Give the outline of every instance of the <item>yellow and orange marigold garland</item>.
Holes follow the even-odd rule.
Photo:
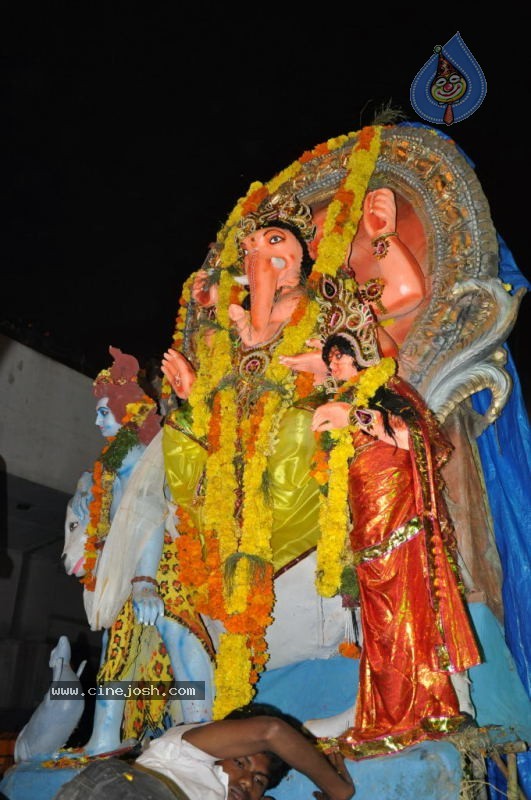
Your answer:
[[[343,552],[348,529],[348,466],[354,452],[351,434],[348,427],[340,430],[332,430],[330,434],[333,444],[328,456],[328,477],[327,492],[320,495],[320,505],[319,520],[320,536],[317,547],[316,586],[319,593],[325,597],[331,597],[337,593],[340,586],[343,567],[341,556]]]
[[[187,309],[191,298],[191,287],[196,274],[191,274],[185,281],[183,285],[181,295],[179,301],[179,307],[176,319],[176,323],[172,341],[172,347],[176,350],[181,350],[183,345],[184,336],[184,332],[186,324]],[[161,399],[167,399],[171,394],[171,385],[164,374],[162,381],[161,394]]]
[[[317,546],[317,563],[316,586],[319,593],[328,598],[337,593],[340,587],[342,571],[344,566],[343,555],[350,519],[348,505],[348,472],[349,462],[354,453],[349,427],[331,431],[326,434],[327,446],[318,447],[314,461],[314,475],[321,486],[325,487],[320,496],[320,513],[319,518],[320,536]],[[390,357],[384,357],[376,364],[366,369],[341,385],[334,397],[335,401],[344,401],[349,392],[353,393],[352,405],[359,408],[365,408],[378,389],[385,384],[395,374],[397,366],[396,361]]]
[[[356,406],[360,408],[365,408],[378,389],[384,385],[396,372],[397,368],[397,364],[394,358],[390,357],[384,357],[375,365],[364,370],[356,381],[354,400]]]
[[[307,161],[337,149],[352,138],[357,137],[349,159],[346,177],[328,208],[323,235],[309,283],[315,290],[322,274],[335,275],[343,263],[361,216],[363,199],[379,153],[380,128],[372,127],[331,140],[303,156],[264,185],[258,182],[252,184],[246,196],[240,199],[218,235],[218,242],[222,247],[219,259],[221,268],[217,321],[219,325],[208,344],[208,357],[198,358],[200,368],[190,396],[196,436],[207,435],[210,448],[206,471],[204,548],[207,558],[217,550],[220,555],[220,575],[224,564],[233,562],[232,578],[233,592],[218,593],[218,603],[212,603],[212,591],[209,600],[209,614],[225,621],[227,631],[220,644],[215,675],[216,693],[214,717],[219,718],[251,698],[249,683],[263,668],[266,659],[265,630],[270,623],[273,604],[273,574],[270,562],[272,515],[263,492],[262,480],[283,413],[293,402],[297,387],[309,388],[308,382],[297,381],[291,371],[279,363],[280,355],[294,355],[304,350],[306,340],[314,333],[320,306],[315,299],[302,302],[288,325],[266,371],[265,379],[279,385],[279,390],[268,390],[251,421],[256,424],[253,446],[244,453],[241,523],[237,526],[224,498],[231,498],[238,487],[235,463],[235,443],[240,433],[235,389],[229,384],[217,389],[232,371],[228,310],[233,280],[228,268],[236,263],[239,256],[236,237],[238,223],[243,216],[257,208],[262,200],[293,179]],[[246,626],[241,632],[231,631],[230,620],[245,617],[252,596],[263,597],[261,612],[252,621],[253,635]],[[252,585],[257,573],[249,564],[261,563],[269,585],[264,582],[261,593]],[[215,415],[208,405],[220,393]],[[338,449],[338,458],[347,446]]]
[[[320,242],[313,272],[335,276],[338,270],[343,264],[351,242],[356,233],[363,209],[363,202],[380,150],[381,129],[377,127],[367,127],[360,131],[349,158],[346,177],[328,206],[323,228],[323,236]]]
[[[110,527],[110,512],[115,473],[105,469],[100,461],[96,461],[93,468],[92,500],[89,505],[89,521],[87,526],[84,553],[83,576],[79,579],[88,591],[95,591],[96,579],[94,572],[99,552]],[[102,456],[108,451],[109,444],[102,449]]]

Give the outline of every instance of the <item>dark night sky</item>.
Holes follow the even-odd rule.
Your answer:
[[[159,357],[169,344],[182,280],[200,264],[221,223],[252,180],[265,181],[316,143],[369,123],[376,108],[390,101],[415,121],[421,121],[409,103],[410,84],[437,44],[444,44],[458,30],[483,69],[488,85],[487,97],[475,114],[448,130],[475,163],[496,227],[512,250],[520,269],[531,279],[527,189],[529,170],[527,118],[529,102],[529,33],[515,20],[451,18],[408,6],[407,21],[400,10],[363,13],[354,7],[296,18],[300,3],[287,16],[250,5],[242,12],[200,5],[182,18],[176,3],[156,3],[139,12],[129,4],[106,3],[17,6],[16,16],[2,20],[2,217],[2,330],[92,376],[110,362],[109,343],[135,354],[141,362]],[[523,349],[529,340],[529,299],[527,295],[510,342],[525,386],[529,379]]]

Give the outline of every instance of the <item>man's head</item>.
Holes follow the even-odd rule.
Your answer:
[[[228,777],[228,800],[260,800],[263,796],[267,789],[277,785],[283,775],[275,781],[274,776],[275,772],[273,759],[277,757],[269,753],[259,753],[257,754],[223,759],[218,762]]]
[[[291,767],[273,752],[266,751],[255,755],[221,760],[220,764],[229,777],[229,800],[259,800],[267,789],[275,788],[287,774]],[[293,716],[283,712],[275,706],[264,703],[250,703],[245,706],[235,709],[227,715],[225,719],[246,719],[259,716],[275,717],[284,721],[303,734],[302,723]],[[235,788],[231,793],[231,786]]]

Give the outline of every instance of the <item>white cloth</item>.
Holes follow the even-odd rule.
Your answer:
[[[204,723],[194,723],[173,727],[158,738],[151,741],[144,752],[137,759],[137,763],[163,774],[173,780],[188,796],[192,800],[226,800],[228,793],[228,777],[221,767],[215,763],[219,759],[204,752],[182,738],[184,733]]]
[[[134,576],[138,561],[145,547],[164,524],[168,514],[168,506],[164,493],[164,466],[162,446],[162,431],[159,431],[147,447],[136,464],[114,517],[96,568],[96,587],[94,592],[85,592],[85,607],[91,630],[111,627],[131,591],[131,580]]]

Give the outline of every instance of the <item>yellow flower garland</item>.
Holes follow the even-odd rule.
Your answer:
[[[396,372],[397,364],[394,358],[390,357],[384,357],[377,364],[364,370],[360,375],[355,384],[355,406],[362,408],[366,407],[369,401],[380,387],[384,385]]]
[[[206,465],[206,478],[208,490],[205,495],[204,510],[204,523],[207,531],[215,531],[219,540],[219,545],[222,563],[238,548],[238,531],[234,516],[234,500],[238,488],[234,466],[236,451],[237,410],[233,390],[230,388],[219,391],[219,411],[221,418],[219,448],[209,454]]]
[[[208,404],[215,389],[232,370],[228,309],[232,284],[232,278],[227,271],[222,271],[219,287],[218,304],[218,321],[222,327],[213,334],[211,341],[207,341],[206,336],[200,336],[197,353],[200,367],[191,391],[189,402],[193,409],[193,432],[199,439],[207,434],[210,418],[210,411]]]
[[[380,151],[381,131],[380,127],[364,128],[360,133],[356,144],[353,148],[349,158],[346,177],[336,195],[328,206],[323,228],[323,236],[319,244],[317,256],[313,269],[315,273],[335,275],[343,263],[351,242],[355,235],[362,215],[364,197]],[[343,224],[338,226],[338,218],[343,210],[343,204],[350,207],[345,208],[346,219]],[[344,204],[337,198],[344,198]]]
[[[320,536],[317,547],[317,565],[316,586],[319,593],[325,597],[331,597],[339,590],[344,563],[342,558],[350,519],[348,504],[348,471],[349,463],[354,451],[349,427],[328,432],[333,444],[328,456],[328,472],[327,492],[323,492],[320,497],[320,510],[319,514]],[[364,408],[380,387],[384,385],[395,374],[397,367],[396,361],[390,356],[382,359],[375,365],[364,370],[353,379],[340,387],[334,399],[341,402],[345,393],[352,389],[354,395],[353,406]]]
[[[250,667],[249,652],[247,646],[247,637],[243,634],[221,634],[218,651],[216,655],[216,692],[213,707],[213,719],[222,719],[232,710],[250,702],[253,696],[253,690],[250,680]]]
[[[348,529],[349,512],[348,507],[348,464],[354,453],[352,437],[348,428],[329,432],[335,444],[329,455],[328,466],[328,492],[320,497],[320,510],[319,514],[320,536],[317,546],[316,588],[323,597],[331,597],[337,593],[340,585],[343,566],[341,558]]]

